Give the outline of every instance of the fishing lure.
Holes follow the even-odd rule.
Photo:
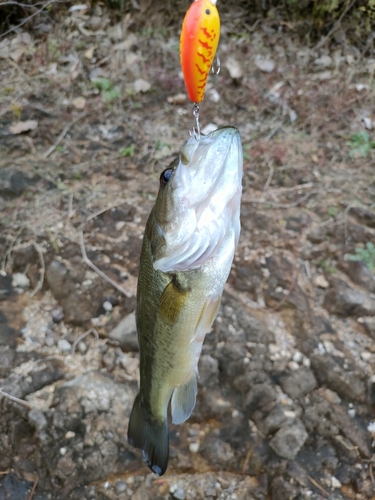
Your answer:
[[[218,11],[216,7],[216,0],[195,0],[187,11],[183,22],[180,40],[180,57],[183,75],[189,99],[196,104],[200,103],[203,99],[205,91],[208,75],[214,59],[220,35],[220,19]]]

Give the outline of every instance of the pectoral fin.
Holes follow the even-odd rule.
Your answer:
[[[160,298],[159,308],[159,312],[161,317],[167,324],[172,325],[176,322],[180,314],[188,299],[189,294],[189,290],[181,287],[177,281],[174,278],[166,287],[163,292]]]
[[[171,404],[172,422],[175,424],[180,424],[187,420],[190,416],[194,408],[196,403],[197,389],[197,375],[195,371],[191,378],[183,385],[175,388],[172,397]]]
[[[199,317],[197,322],[195,331],[195,335],[192,341],[199,342],[203,342],[205,336],[209,331],[215,319],[220,305],[221,297],[213,301],[209,301],[205,302],[203,306]]]

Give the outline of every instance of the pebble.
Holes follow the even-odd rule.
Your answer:
[[[329,283],[325,277],[321,274],[320,274],[313,279],[313,284],[317,287],[324,289],[326,289],[329,287]]]
[[[117,494],[119,494],[125,492],[127,489],[127,484],[124,482],[120,480],[118,480],[115,485],[115,489]]]
[[[295,361],[290,361],[288,364],[288,368],[292,371],[298,370],[299,368],[299,364]]]
[[[190,443],[189,446],[189,451],[192,453],[196,453],[198,452],[200,447],[200,443],[198,442],[194,442],[196,443]]]
[[[79,354],[84,354],[86,353],[88,349],[88,345],[85,342],[81,341],[80,341],[77,346],[78,350],[81,353]]]
[[[12,276],[12,287],[15,288],[22,288],[20,289],[29,288],[30,286],[30,281],[28,277],[23,273],[14,273]]]
[[[66,431],[65,438],[66,439],[70,439],[74,438],[76,434],[74,434],[76,433],[72,431],[68,431],[67,433]]]
[[[67,452],[67,448],[65,447],[61,447],[59,451],[60,455],[65,456]]]
[[[333,489],[340,488],[342,487],[342,485],[338,479],[336,477],[332,476],[331,479],[331,485]]]
[[[293,361],[295,361],[297,363],[301,363],[303,360],[303,355],[300,351],[296,351],[293,355]]]
[[[348,415],[352,418],[354,418],[356,414],[356,410],[353,408],[354,409],[349,409],[348,411]]]
[[[171,485],[170,492],[171,493],[173,498],[177,500],[185,500],[186,498],[186,494],[184,490],[181,486],[178,486],[175,490],[173,485],[172,487]]]
[[[365,361],[369,361],[372,356],[371,352],[365,351],[360,354],[360,355],[364,362]]]
[[[58,344],[58,348],[62,354],[68,354],[71,350],[71,344],[65,339],[59,339]]]
[[[103,309],[107,312],[111,312],[113,308],[113,305],[108,301],[104,301],[102,305]]]
[[[60,323],[64,318],[64,312],[62,307],[59,306],[54,309],[53,309],[51,313],[52,321],[56,324]]]
[[[300,420],[296,420],[291,426],[287,425],[281,428],[270,441],[270,445],[275,452],[281,457],[288,459],[293,459],[300,450],[307,439],[308,435],[304,426]]]

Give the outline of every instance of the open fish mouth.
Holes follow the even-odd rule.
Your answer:
[[[163,272],[182,271],[198,268],[215,254],[215,250],[221,246],[227,238],[233,238],[234,246],[238,243],[240,229],[239,220],[242,174],[242,147],[239,131],[233,127],[222,127],[207,135],[193,136],[181,147],[178,162],[174,168],[168,186],[168,216],[158,224],[160,233],[164,239],[164,243],[155,254],[154,268]]]

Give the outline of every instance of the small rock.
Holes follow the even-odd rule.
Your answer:
[[[77,346],[79,352],[83,355],[87,352],[88,348],[88,346],[85,342],[81,341],[80,341]]]
[[[318,287],[323,289],[327,289],[329,287],[329,283],[325,277],[323,276],[325,275],[320,274],[313,279],[313,284]]]
[[[330,313],[342,316],[375,316],[375,300],[371,299],[368,294],[361,291],[358,291],[350,287],[342,280],[338,278],[331,278],[331,287],[325,296],[323,305]]]
[[[12,287],[15,288],[22,288],[22,289],[31,287],[30,286],[30,281],[28,277],[23,273],[14,273],[12,276]]]
[[[207,91],[207,96],[210,101],[215,103],[219,102],[220,98],[220,95],[216,89],[215,89],[212,88]]]
[[[127,489],[127,485],[124,481],[118,480],[115,485],[115,490],[118,495],[126,491]]]
[[[105,300],[107,301],[104,301],[102,305],[103,309],[107,312],[111,312],[113,308],[113,306],[110,301]]]
[[[58,348],[62,354],[67,354],[71,352],[71,344],[65,339],[59,339],[58,344]]]
[[[264,72],[271,73],[274,71],[276,65],[274,61],[270,59],[256,59],[255,61],[255,65],[262,71]]]
[[[232,79],[238,79],[242,77],[243,75],[243,71],[241,66],[238,60],[237,60],[233,57],[228,57],[226,61],[225,62],[225,67],[227,68],[230,75]]]
[[[139,350],[136,329],[135,313],[133,312],[128,315],[122,319],[120,323],[109,333],[108,337],[112,340],[119,342],[121,348],[126,351],[134,352]]]
[[[355,283],[365,288],[371,292],[375,293],[375,277],[368,267],[364,261],[348,261],[339,264],[339,268],[348,275],[351,280]]]
[[[295,371],[299,369],[299,364],[295,361],[289,361],[287,367],[288,365],[288,367],[291,371]]]
[[[312,371],[305,367],[300,367],[297,363],[297,370],[292,373],[283,375],[280,378],[280,384],[283,390],[287,395],[293,399],[296,399],[307,394],[315,389],[317,385],[317,382],[314,375]]]
[[[196,453],[198,452],[200,447],[200,443],[198,442],[194,442],[196,443],[190,443],[189,446],[189,451],[192,453]]]
[[[173,498],[177,500],[185,500],[186,498],[186,494],[184,490],[181,486],[179,486],[173,491],[171,491],[172,495]],[[171,489],[173,489],[172,487]]]
[[[51,311],[52,320],[55,324],[59,324],[64,318],[64,312],[62,307],[59,306],[54,309]]]
[[[332,476],[331,479],[331,487],[334,489],[343,487],[342,486],[342,485],[338,479],[336,477]]]
[[[370,352],[366,351],[365,351],[360,354],[360,355],[364,362],[365,361],[369,361],[371,359],[372,355]]]
[[[61,447],[59,451],[60,455],[65,456],[67,452],[67,448],[65,447]]]
[[[296,420],[293,424],[282,427],[270,441],[270,445],[278,456],[288,459],[293,459],[298,453],[307,439],[308,435],[304,426],[300,420]]]
[[[0,195],[13,196],[19,196],[26,190],[27,186],[27,182],[25,177],[22,172],[11,167],[7,168],[0,169]]]
[[[331,67],[333,62],[331,57],[327,55],[323,55],[322,57],[315,59],[314,63],[317,65],[324,67]]]

